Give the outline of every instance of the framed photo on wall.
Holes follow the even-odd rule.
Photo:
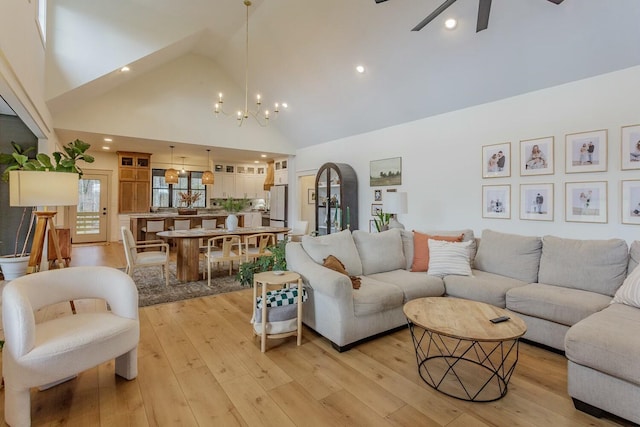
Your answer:
[[[537,175],[545,175],[554,173],[554,136],[540,138],[520,141],[520,176]]]
[[[511,192],[511,185],[482,185],[482,217],[485,218],[510,219],[511,211],[510,199],[511,197],[510,190]]]
[[[482,147],[482,177],[486,178],[511,177],[511,143],[509,142],[491,145],[486,145]]]
[[[520,184],[520,219],[526,220],[553,221],[554,211],[554,195],[552,183],[545,183],[541,184]]]
[[[374,216],[378,215],[378,213],[382,212],[383,205],[381,204],[373,203],[375,204],[371,204],[371,215]]]
[[[566,173],[598,172],[607,170],[607,130],[597,130],[595,131],[567,134],[565,138],[565,149]]]
[[[640,124],[637,125],[623,126],[621,132],[622,139],[621,144],[621,160],[622,164],[621,168],[624,170],[636,169],[640,169]]]
[[[375,224],[375,220],[369,220],[369,232],[372,233],[378,233],[377,228]]]
[[[571,222],[607,223],[607,181],[599,181],[597,182],[569,182],[565,183],[565,221]]]
[[[308,191],[308,204],[314,204],[316,201],[316,196],[315,189],[313,188],[309,188]]]
[[[402,158],[400,157],[385,159],[370,161],[370,186],[382,186],[401,185],[402,181]]]
[[[377,202],[381,202],[382,200],[382,190],[380,189],[375,189],[374,192],[374,201]]]
[[[640,180],[622,180],[622,224],[640,224]]]

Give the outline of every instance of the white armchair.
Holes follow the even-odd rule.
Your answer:
[[[115,358],[115,373],[129,380],[137,377],[137,348],[139,340],[138,297],[137,289],[133,281],[127,274],[111,267],[73,267],[57,270],[49,270],[24,276],[7,283],[2,294],[2,315],[5,338],[2,369],[5,383],[5,421],[11,426],[30,426],[30,388],[60,382],[83,371]],[[60,317],[36,324],[34,313],[43,307],[60,302],[85,298],[98,298],[106,300],[111,311],[82,313]]]

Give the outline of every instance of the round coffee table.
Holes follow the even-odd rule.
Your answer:
[[[433,388],[452,397],[464,400],[478,402],[488,402],[502,398],[507,392],[507,385],[518,361],[519,339],[526,331],[526,325],[524,321],[506,310],[484,303],[447,297],[431,297],[409,301],[404,307],[415,349],[419,373],[422,379]],[[490,320],[502,316],[510,316],[508,321],[493,324]]]

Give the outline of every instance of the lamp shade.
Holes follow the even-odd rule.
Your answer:
[[[202,184],[214,184],[214,175],[212,171],[206,170],[208,171],[203,172],[201,180]]]
[[[77,173],[63,172],[39,171],[11,171],[9,179],[10,189],[10,206],[21,207],[46,206],[63,206],[78,205],[79,176]]]
[[[383,202],[383,212],[393,214],[405,214],[408,212],[407,201],[407,192],[391,192],[385,194]]]
[[[178,171],[172,168],[165,170],[165,182],[168,184],[177,184],[178,182]]]

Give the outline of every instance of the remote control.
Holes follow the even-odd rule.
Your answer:
[[[494,323],[498,323],[506,321],[510,319],[510,317],[508,316],[501,316],[496,318],[490,319],[490,322]]]

